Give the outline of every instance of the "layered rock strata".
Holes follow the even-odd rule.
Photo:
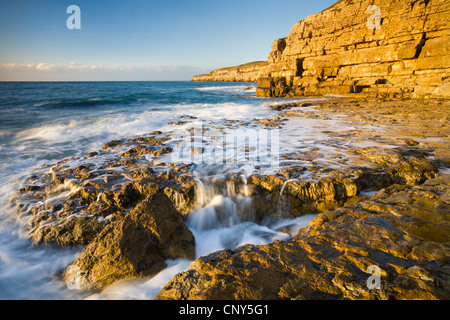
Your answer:
[[[268,62],[253,62],[237,66],[218,69],[212,71],[208,74],[200,75],[192,77],[192,81],[201,81],[224,82],[256,82],[260,76],[260,72],[262,68],[268,65]]]
[[[297,23],[286,38],[275,40],[268,58],[269,65],[262,70],[258,83],[257,95],[274,97],[358,93],[366,96],[414,98],[450,97],[450,19],[450,5],[446,0],[408,1],[399,0],[381,1],[353,1],[341,0],[331,7],[315,15],[310,16]]]
[[[255,95],[263,97],[282,97],[332,95],[356,95],[369,97],[424,98],[436,97],[443,98],[450,97],[450,7],[448,1],[442,0],[370,0],[356,1],[340,0],[329,8],[319,13],[308,17],[295,24],[288,36],[274,41],[268,59],[267,65],[261,64],[256,71],[258,87]],[[209,76],[194,77],[193,80],[226,81],[231,78],[226,68],[210,72]]]

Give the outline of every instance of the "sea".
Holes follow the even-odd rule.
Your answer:
[[[198,122],[218,125],[227,123],[231,120],[244,122],[249,120],[271,118],[277,115],[271,105],[299,101],[294,99],[268,99],[255,96],[256,85],[252,83],[215,83],[209,82],[172,81],[168,82],[0,82],[0,299],[30,300],[102,299],[151,300],[177,273],[187,270],[191,261],[181,259],[166,262],[168,267],[153,277],[147,279],[119,281],[99,294],[87,294],[69,287],[61,278],[61,271],[76,259],[82,248],[78,247],[61,248],[48,245],[34,246],[24,232],[12,202],[17,191],[23,184],[25,179],[44,166],[53,164],[67,158],[76,159],[90,152],[100,150],[105,143],[113,140],[144,135],[157,130],[164,132],[174,130],[169,124],[190,117]],[[202,171],[199,170],[199,196],[202,200],[201,208],[189,214],[185,222],[195,236],[198,257],[226,248],[235,248],[245,244],[266,244],[272,241],[289,239],[292,235],[280,231],[284,225],[294,226],[296,231],[307,226],[315,215],[308,215],[294,219],[282,219],[264,224],[236,219],[237,206],[229,195],[209,189],[202,182]],[[304,127],[281,132],[280,148],[290,149],[297,143],[305,143],[302,137],[308,136],[312,129]],[[215,211],[220,206],[230,218],[226,225],[216,223]],[[236,164],[243,174],[251,174],[255,168],[251,162]],[[208,176],[222,175],[224,169],[218,165],[215,172],[208,163]],[[248,195],[243,194],[244,201],[251,201]],[[323,129],[323,124],[318,124],[319,129]]]

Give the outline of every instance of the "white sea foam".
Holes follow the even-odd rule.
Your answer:
[[[176,260],[170,260],[166,261],[167,267],[162,271],[156,275],[154,277],[142,280],[122,280],[113,284],[98,294],[89,295],[86,299],[89,300],[153,300],[161,290],[175,275],[188,269],[191,261],[182,259],[178,259]]]
[[[32,145],[38,143],[40,147],[39,151],[45,150],[45,153],[56,152],[67,149],[74,151],[78,148],[78,155],[89,150],[95,150],[99,148],[106,142],[114,139],[118,139],[128,136],[134,136],[147,134],[155,130],[171,131],[175,129],[166,123],[174,121],[184,114],[194,115],[199,119],[208,119],[212,121],[217,121],[231,119],[240,120],[247,119],[253,116],[264,116],[268,112],[263,108],[259,108],[253,104],[231,103],[203,104],[195,103],[193,104],[179,104],[171,106],[169,110],[161,110],[145,111],[138,114],[117,114],[102,116],[96,118],[90,117],[83,119],[45,125],[20,131],[15,135],[14,140],[17,144],[16,151],[26,151],[31,150]],[[59,145],[54,148],[55,143]]]
[[[53,299],[84,298],[75,290],[69,290],[58,276],[60,271],[75,259],[81,248],[67,249],[35,248],[24,238],[15,220],[15,215],[10,205],[11,196],[23,185],[23,181],[32,174],[40,174],[48,170],[40,165],[56,162],[71,157],[64,165],[74,169],[84,158],[84,153],[100,150],[104,143],[116,139],[146,134],[156,130],[167,132],[183,131],[199,122],[203,121],[220,127],[229,120],[246,120],[270,117],[277,112],[263,105],[265,100],[254,99],[250,101],[215,103],[186,103],[174,104],[161,109],[138,110],[133,112],[107,113],[96,112],[71,119],[61,119],[47,122],[39,127],[33,127],[19,131],[6,143],[2,145],[2,157],[0,177],[0,286],[0,298],[39,299]],[[267,244],[277,239],[285,240],[294,234],[281,229],[273,223],[260,225],[253,222],[247,208],[251,202],[250,192],[246,186],[246,176],[256,171],[256,165],[249,163],[242,163],[233,167],[234,172],[242,174],[242,184],[238,187],[229,185],[225,193],[205,186],[201,204],[186,222],[196,237],[197,257],[225,248],[233,248],[246,244]],[[89,297],[93,299],[152,299],[167,282],[177,273],[187,269],[190,262],[185,260],[167,261],[168,267],[153,278],[141,281],[120,281],[100,294]],[[199,179],[205,179],[207,175],[219,176],[231,168],[224,166],[206,166],[196,168]],[[227,94],[244,93],[248,85],[224,87],[204,87],[204,92],[222,92]],[[179,120],[182,115],[196,116],[184,126],[169,126],[168,122]],[[62,186],[60,198],[71,192],[70,186]],[[57,197],[46,201],[58,201]],[[297,224],[285,222],[291,227]],[[92,157],[89,162],[96,162]],[[283,141],[290,141],[287,137]]]
[[[250,193],[246,187],[247,178],[243,174],[241,186],[225,180],[226,188],[218,188],[217,183],[223,178],[219,176],[199,182],[196,195],[198,209],[189,214],[186,223],[194,235],[196,244],[196,258],[221,250],[237,248],[244,245],[264,245],[277,240],[286,240],[293,236],[302,228],[306,227],[316,215],[309,215],[294,219],[276,220],[263,225],[252,222],[248,213],[250,209],[251,201]],[[167,261],[168,267],[155,276],[144,280],[129,280],[121,281],[106,289],[101,293],[90,296],[89,299],[153,299],[159,292],[177,273],[185,271],[190,267],[190,261],[180,259],[175,261]]]
[[[250,221],[243,221],[240,214],[243,209],[242,203],[247,199],[252,200],[248,197],[238,197],[234,189],[228,188],[229,192],[225,196],[217,194],[217,190],[210,186],[201,185],[198,192],[199,198],[198,202],[205,205],[190,214],[187,223],[195,238],[196,244],[196,257],[201,257],[220,250],[237,248],[244,245],[264,245],[277,240],[286,240],[295,235],[302,228],[306,227],[316,215],[307,215],[299,218],[279,220],[263,226]],[[173,261],[167,261],[168,267],[153,277],[142,280],[125,280],[117,282],[99,294],[91,295],[88,299],[98,300],[105,299],[154,299],[163,287],[178,273],[188,270],[191,262],[187,260],[180,259]],[[245,188],[241,189],[245,194]]]
[[[78,292],[68,291],[63,281],[55,280],[55,274],[72,262],[79,253],[80,248],[64,249],[59,249],[47,247],[32,248],[27,240],[17,237],[17,227],[10,221],[1,220],[0,232],[0,299],[4,300],[13,299],[32,299],[36,300],[47,299],[76,299],[79,297]]]
[[[194,89],[198,91],[208,92],[212,92],[216,91],[217,92],[238,93],[243,93],[247,92],[248,93],[252,93],[256,91],[256,87],[247,85],[239,85],[235,86],[219,86],[201,87]]]

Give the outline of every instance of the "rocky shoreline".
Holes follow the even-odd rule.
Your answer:
[[[241,211],[240,219],[262,223],[267,219],[292,218],[312,213],[319,215],[308,227],[286,240],[260,246],[249,245],[235,249],[217,252],[195,260],[195,239],[184,223],[190,213],[200,208],[198,165],[173,162],[171,156],[182,142],[179,131],[189,133],[191,123],[199,119],[189,114],[171,124],[175,130],[112,141],[99,150],[78,158],[69,158],[43,168],[27,179],[11,203],[16,209],[24,231],[35,245],[80,246],[84,248],[78,258],[63,272],[62,281],[72,280],[74,266],[80,269],[82,289],[98,291],[121,279],[150,277],[164,268],[166,259],[184,258],[194,260],[189,270],[176,276],[158,295],[158,299],[448,299],[449,191],[448,169],[450,165],[448,100],[425,101],[330,98],[320,100],[275,104],[271,107],[278,112],[274,118],[241,121],[229,119],[226,123],[207,123],[206,133],[212,140],[217,139],[213,132],[234,128],[278,128],[286,139],[298,138],[303,148],[293,147],[280,155],[280,168],[274,172],[257,170],[243,176],[242,172],[224,171],[219,179],[202,179],[220,193],[222,189],[236,196],[244,195],[251,198],[251,204]],[[368,290],[364,283],[369,276],[366,271],[373,264],[381,269],[382,290]],[[320,139],[304,145],[297,131],[308,124]],[[191,148],[192,155],[202,154],[203,148]],[[334,130],[332,124],[337,122],[341,130]]]
[[[395,185],[378,192],[371,199],[319,215],[310,225],[291,240],[262,246],[249,245],[233,250],[226,250],[202,257],[193,262],[189,270],[177,275],[159,294],[157,299],[220,300],[236,299],[241,300],[265,300],[288,299],[313,300],[328,299],[449,299],[448,237],[450,226],[448,222],[449,204],[449,175],[441,178],[430,180],[420,186]],[[380,269],[380,288],[368,289],[367,281],[371,275],[367,273],[371,265]]]

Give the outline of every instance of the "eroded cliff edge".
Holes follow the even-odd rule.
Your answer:
[[[258,61],[256,62],[252,62],[237,66],[218,69],[212,71],[208,74],[201,75],[195,76],[191,79],[194,81],[201,81],[224,82],[256,82],[260,76],[260,72],[262,68],[268,66],[268,61]]]
[[[450,2],[443,0],[375,0],[352,1],[341,0],[332,6],[319,13],[308,17],[295,24],[288,36],[273,42],[267,65],[261,67],[257,72],[258,89],[256,95],[267,97],[312,96],[333,94],[346,95],[361,95],[382,98],[388,97],[403,98],[448,98],[450,94],[450,19]],[[208,81],[227,81],[225,77],[220,78],[220,73],[216,73],[215,77],[210,77]]]

